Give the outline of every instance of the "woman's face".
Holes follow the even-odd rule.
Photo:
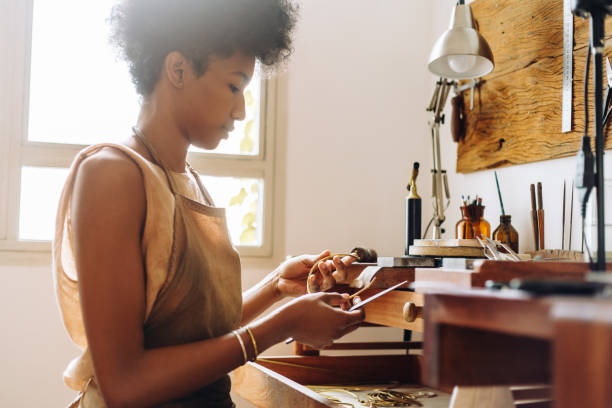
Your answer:
[[[255,64],[255,58],[241,53],[236,53],[228,58],[210,57],[207,70],[203,75],[198,77],[190,64],[184,69],[184,87],[180,99],[179,125],[188,138],[190,143],[198,147],[210,150],[215,149],[221,140],[227,138],[229,133],[234,127],[234,121],[245,119],[245,107],[244,90],[252,78]]]

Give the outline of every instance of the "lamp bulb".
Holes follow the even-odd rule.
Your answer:
[[[448,63],[450,67],[454,72],[459,73],[463,73],[471,69],[475,66],[477,58],[473,55],[452,55],[448,57]]]

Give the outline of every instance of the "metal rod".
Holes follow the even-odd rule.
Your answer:
[[[605,238],[604,173],[604,156],[603,113],[602,99],[603,95],[602,85],[603,73],[603,49],[604,25],[605,17],[604,13],[592,13],[590,18],[591,28],[591,38],[595,60],[594,67],[594,74],[595,98],[594,102],[595,110],[595,144],[596,166],[597,212],[597,260],[593,270],[599,272],[605,272],[606,268],[605,249]]]
[[[561,249],[564,250],[565,248],[565,225],[566,205],[566,182],[564,179],[563,185],[563,189],[562,220],[562,240]]]

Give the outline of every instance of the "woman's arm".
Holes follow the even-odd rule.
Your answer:
[[[330,251],[326,250],[317,255],[302,255],[288,259],[256,285],[243,293],[243,312],[241,325],[247,324],[276,302],[286,297],[295,297],[306,294],[306,281],[309,271],[316,262],[330,255]],[[336,256],[332,259],[318,264],[317,272],[312,277],[314,283],[325,291],[333,287],[338,279],[346,279],[348,265],[352,264],[355,258]]]
[[[239,343],[233,334],[194,343],[155,349],[144,349],[143,327],[145,312],[145,277],[140,243],[146,208],[143,181],[138,167],[120,153],[110,150],[104,150],[82,162],[75,184],[71,206],[73,243],[77,265],[82,310],[88,342],[94,365],[96,381],[109,408],[150,406],[183,396],[213,382],[243,363],[243,354]],[[289,336],[310,344],[323,344],[354,328],[363,319],[360,314],[343,312],[329,305],[340,302],[339,295],[325,298],[320,296],[299,299],[251,325],[260,352]],[[316,333],[306,329],[305,325],[317,325]]]

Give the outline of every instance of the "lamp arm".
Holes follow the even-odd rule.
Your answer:
[[[443,192],[445,184],[447,184],[446,180],[443,180],[441,165],[440,140],[439,130],[440,124],[434,121],[430,123],[432,142],[433,161],[432,180],[432,202],[434,210],[433,221],[434,221],[433,236],[434,239],[441,239],[441,231],[440,227],[445,220],[444,210],[445,212],[444,197]]]

